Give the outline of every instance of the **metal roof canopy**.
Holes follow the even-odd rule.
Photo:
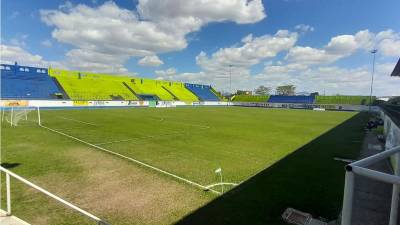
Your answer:
[[[400,58],[396,65],[392,73],[391,72],[391,76],[400,76]]]

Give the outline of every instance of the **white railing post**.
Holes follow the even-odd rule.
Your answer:
[[[351,225],[352,215],[353,198],[354,192],[354,174],[351,170],[351,167],[347,167],[346,169],[345,182],[344,194],[342,212],[341,225]]]
[[[397,225],[398,217],[399,196],[399,185],[397,184],[393,184],[392,196],[391,205],[390,220],[389,225]],[[396,153],[398,154],[395,154],[395,167],[394,174],[399,177],[400,173],[400,153]]]
[[[6,200],[7,208],[6,206],[7,211],[7,215],[11,215],[11,194],[10,187],[11,185],[10,176],[7,172],[6,174]]]

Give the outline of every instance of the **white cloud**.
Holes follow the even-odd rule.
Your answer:
[[[194,1],[187,1],[179,0],[163,1],[141,0],[137,6],[137,12],[121,8],[111,1],[95,7],[90,7],[82,4],[74,6],[70,3],[60,6],[58,10],[41,10],[41,18],[47,25],[55,27],[52,33],[53,38],[61,42],[70,44],[79,50],[85,52],[85,57],[81,59],[72,59],[77,61],[87,59],[89,53],[93,53],[92,58],[99,54],[111,55],[121,60],[118,64],[123,64],[131,57],[141,57],[150,56],[160,53],[181,50],[188,46],[186,35],[199,29],[206,24],[211,22],[232,21],[238,23],[253,23],[259,21],[265,17],[264,9],[261,0],[248,1],[244,0],[229,1],[221,0],[206,1],[202,0]],[[108,62],[108,67],[112,66]]]
[[[290,83],[295,85],[299,91],[317,91],[321,93],[325,93],[331,95],[338,94],[361,95],[359,94],[368,95],[371,79],[371,69],[369,66],[365,66],[349,69],[341,68],[334,66],[324,66],[305,69],[303,68],[293,69],[296,65],[288,64],[283,66],[275,65],[266,67],[264,72],[259,74],[254,77],[258,82],[265,83],[274,87],[281,85]],[[400,91],[398,88],[400,85],[400,79],[395,79],[389,76],[390,72],[394,67],[394,63],[386,63],[382,64],[378,64],[376,68],[374,88],[374,95],[400,95]]]
[[[155,79],[162,80],[178,80],[175,78],[179,78],[177,76],[177,70],[174,68],[169,68],[166,70],[156,70],[155,73],[157,76],[157,78]]]
[[[16,62],[21,65],[33,66],[42,67],[47,67],[52,65],[63,68],[65,67],[61,64],[57,62],[52,62],[44,60],[40,55],[30,53],[23,49],[19,46],[13,46],[1,44],[0,46],[1,52],[1,60],[0,58],[1,63],[8,64],[13,64]]]
[[[301,33],[305,33],[314,31],[314,27],[313,27],[309,25],[303,24],[299,24],[295,26],[295,29],[299,31]]]
[[[207,71],[226,71],[230,64],[237,68],[248,68],[259,63],[264,59],[274,57],[280,52],[288,50],[293,47],[297,40],[297,33],[284,30],[279,30],[274,36],[266,35],[254,38],[251,34],[242,39],[242,45],[238,47],[223,48],[214,53],[209,58],[206,53],[202,52],[196,57],[197,64],[201,66],[201,68]]]
[[[27,46],[26,41],[28,39],[29,35],[27,34],[18,34],[12,38],[7,42],[6,40],[6,42],[10,44],[10,45],[22,47],[26,47]]]
[[[229,91],[229,75],[231,70],[232,89],[252,89],[261,84],[274,87],[286,84],[293,84],[297,86],[299,91],[317,91],[329,94],[363,94],[368,95],[371,76],[371,68],[367,66],[352,68],[345,68],[329,65],[341,58],[350,56],[361,49],[366,52],[372,48],[378,40],[384,40],[383,37],[393,37],[393,33],[385,31],[375,34],[365,30],[352,35],[341,35],[334,37],[322,48],[295,46],[298,34],[280,31],[273,36],[267,36],[255,37],[251,34],[243,38],[241,44],[233,47],[220,49],[209,56],[202,51],[196,58],[197,64],[201,67],[202,71],[195,73],[179,73],[175,70],[163,71],[157,71],[158,79],[170,79],[188,82],[212,84],[219,90]],[[399,91],[400,79],[395,79],[388,77],[395,64],[391,63],[382,64],[380,61],[377,65],[375,87],[375,95],[400,95]],[[256,74],[251,74],[251,68],[266,59],[271,59],[264,63],[265,67],[263,72]],[[283,61],[276,60],[275,56],[280,52],[284,52],[289,50],[288,54]],[[229,65],[235,66],[230,69]]]
[[[385,39],[380,42],[379,47],[380,52],[384,55],[389,56],[399,57],[400,55],[400,39],[398,40]]]
[[[337,60],[343,56],[339,54],[332,54],[328,53],[325,49],[320,49],[309,47],[296,46],[290,50],[285,59],[286,59],[290,62],[303,64],[305,65],[331,63]]]
[[[386,30],[376,34],[367,30],[363,30],[351,35],[341,35],[330,38],[332,39],[322,48],[317,48],[298,46],[295,47],[290,50],[286,57],[287,61],[310,65],[323,64],[327,64],[332,63],[340,59],[351,55],[360,50],[368,51],[376,47],[383,56],[400,56],[400,33],[396,33],[392,30]]]
[[[106,73],[116,73],[114,74],[122,73],[126,73],[129,71],[124,67],[123,63],[128,59],[128,55],[115,55],[104,53],[83,49],[74,49],[66,53],[66,59],[64,64],[68,65],[69,68],[82,70],[85,71],[99,72]]]
[[[153,56],[146,56],[139,60],[138,63],[139,65],[144,66],[156,67],[161,65],[164,64],[162,60],[157,56],[155,55],[151,55]]]
[[[396,33],[392,30],[388,30],[377,33],[377,48],[380,53],[386,56],[392,56],[399,57],[400,55],[400,33]]]
[[[182,21],[187,20],[188,25],[196,20],[202,23],[229,21],[233,21],[240,24],[253,23],[257,22],[265,18],[266,16],[263,5],[261,0],[202,0],[193,0],[189,1],[185,0],[171,0],[167,1],[149,0],[139,0],[138,11],[143,18],[158,21],[167,20]]]
[[[9,18],[12,20],[17,18],[20,14],[20,12],[18,11],[13,11],[10,16]]]
[[[47,40],[43,40],[41,43],[42,46],[47,47],[52,47],[52,42],[50,40],[46,39]]]

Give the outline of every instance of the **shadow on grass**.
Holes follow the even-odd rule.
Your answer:
[[[341,209],[344,181],[344,163],[332,159],[336,157],[355,159],[358,155],[364,135],[364,126],[368,117],[366,113],[360,113],[327,132],[248,180],[242,184],[188,215],[175,224],[181,225],[188,224],[210,225],[233,224],[257,224],[272,225],[285,224],[280,216],[287,207],[292,207],[312,214],[316,217],[320,216],[331,220],[336,219]]]
[[[3,162],[5,163],[1,163],[0,166],[1,166],[7,169],[11,169],[17,167],[21,165],[20,163],[11,163]]]

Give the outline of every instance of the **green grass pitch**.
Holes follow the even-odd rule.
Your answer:
[[[336,154],[354,158],[362,136],[363,115],[351,112],[324,112],[297,110],[228,107],[190,107],[186,108],[139,108],[60,110],[40,110],[43,125],[109,150],[151,165],[205,186],[219,181],[219,177],[213,171],[221,166],[223,171],[224,181],[241,184],[223,196],[231,196],[260,174],[282,162],[292,153],[337,129],[338,125],[354,120],[349,129],[345,129],[325,143],[320,143],[320,153],[325,151],[330,157]],[[182,223],[196,217],[196,212],[203,213],[207,208],[221,201],[221,197],[209,192],[205,192],[197,188],[174,178],[102,151],[40,127],[34,121],[38,117],[31,111],[28,121],[21,121],[18,127],[10,128],[8,123],[2,122],[2,162],[18,165],[11,169],[18,174],[65,198],[113,224],[161,224]],[[13,182],[13,210],[16,215],[34,224],[91,224],[90,221],[17,182]],[[311,168],[315,165],[336,168],[328,171],[335,174],[334,191],[325,190],[330,193],[320,198],[330,206],[318,208],[314,205],[304,204],[308,207],[304,209],[329,217],[337,213],[342,191],[342,164],[332,160],[322,165],[318,162],[325,154],[315,154],[314,158],[302,159],[309,160],[308,164]],[[262,208],[266,217],[251,216],[255,224],[268,221],[272,224],[280,224],[279,212]],[[290,203],[284,193],[276,192],[280,195],[266,201],[271,203],[279,201]],[[222,209],[226,204],[233,208],[219,216],[230,217],[229,212],[233,212],[235,203],[229,204],[224,201]],[[278,182],[290,178],[277,172],[274,179]],[[348,144],[352,150],[344,151],[335,143]],[[287,170],[296,170],[301,174],[306,168],[291,168],[289,163]],[[308,182],[322,182],[309,180],[299,180],[297,185],[301,186]],[[286,206],[297,206],[297,200],[293,198],[293,205]],[[343,143],[347,134],[349,138]],[[311,193],[302,193],[306,196]]]

